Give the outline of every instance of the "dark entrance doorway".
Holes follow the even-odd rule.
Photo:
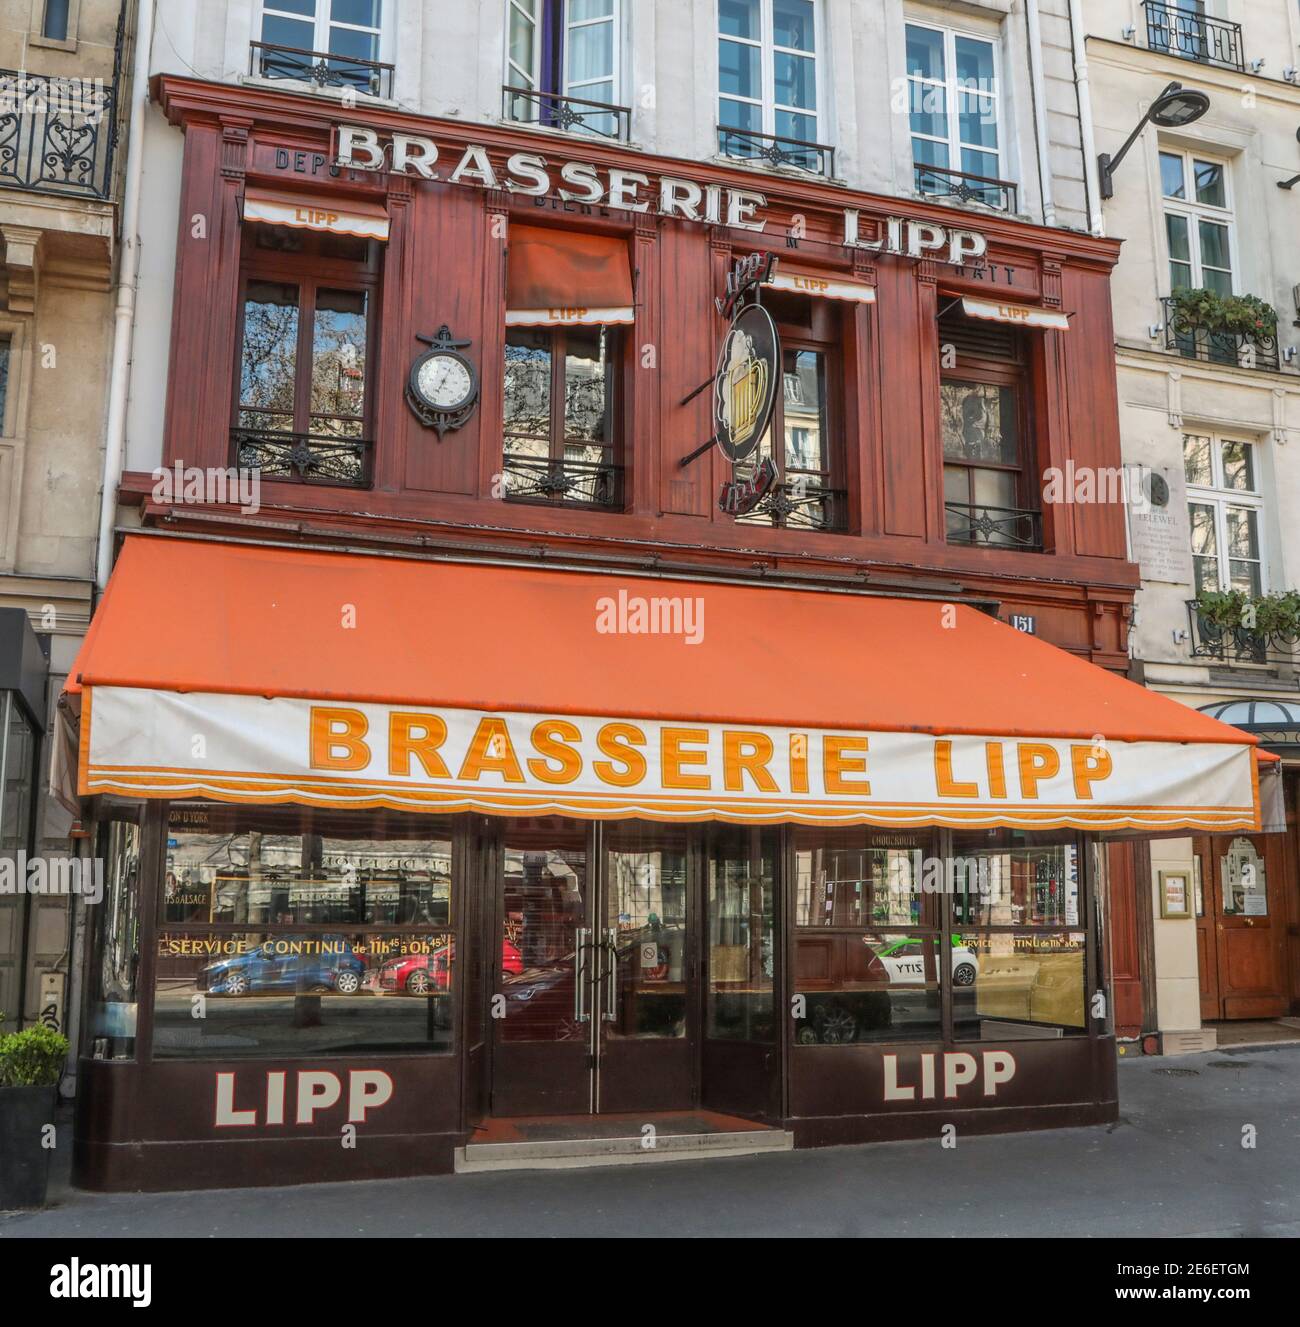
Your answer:
[[[695,929],[690,923],[696,893],[690,832],[686,827],[625,822],[602,825],[551,819],[503,822],[497,891],[500,946],[489,1009],[493,1038],[491,1112],[495,1117],[686,1109],[696,1104]]]

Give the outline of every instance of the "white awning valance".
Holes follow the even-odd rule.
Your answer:
[[[969,317],[1017,325],[1056,330],[1069,330],[1068,316],[1063,313],[1027,305],[968,297],[963,297],[961,301],[963,312]]]

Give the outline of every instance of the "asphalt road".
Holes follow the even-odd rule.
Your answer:
[[[0,1237],[383,1235],[558,1236],[562,1235],[843,1236],[1300,1236],[1300,1046],[1121,1061],[1121,1120],[1116,1126],[959,1140],[952,1150],[931,1141],[801,1151],[756,1157],[578,1171],[520,1172],[287,1188],[146,1195],[90,1195],[56,1183],[49,1209],[0,1217]],[[1255,1147],[1242,1147],[1245,1127],[1255,1129]]]

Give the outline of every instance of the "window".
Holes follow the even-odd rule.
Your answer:
[[[11,340],[7,337],[0,337],[0,435],[6,431],[8,391],[11,350]]]
[[[944,490],[948,541],[1002,547],[1041,548],[1041,515],[1031,503],[1030,470],[1034,452],[1028,426],[1027,347],[1021,331],[951,313],[940,318],[940,353],[953,367],[940,369],[940,424],[944,461]]]
[[[380,812],[322,812],[297,808],[238,808],[200,804],[171,804],[167,812],[165,873],[159,894],[153,1034],[154,1058],[310,1056],[409,1050],[448,1050],[452,1041],[451,998],[455,980],[456,929],[451,900],[452,850],[449,826],[435,818]]]
[[[258,224],[246,226],[239,371],[236,384],[235,427],[239,464],[258,467],[265,476],[357,484],[367,482],[369,453],[368,349],[376,290],[377,243],[370,241]]]
[[[1162,149],[1159,155],[1165,229],[1169,256],[1171,289],[1208,289],[1225,296],[1233,293],[1232,218],[1226,163],[1185,152]]]
[[[622,506],[621,467],[618,463],[617,428],[618,393],[616,367],[620,359],[621,337],[617,328],[598,326],[572,326],[552,328],[508,328],[505,351],[504,438],[506,494],[508,498],[605,506]]]
[[[620,0],[507,0],[507,116],[513,120],[614,137],[626,137],[626,113],[599,110],[617,103],[619,87]]]
[[[41,35],[47,40],[64,42],[69,40],[70,14],[71,0],[46,0],[42,25]]]
[[[797,1045],[836,1044],[875,1040],[939,1039],[943,1034],[940,989],[939,895],[924,885],[925,861],[933,858],[933,840],[929,834],[878,834],[865,829],[795,828],[795,985],[804,1002],[804,1016],[795,1021],[794,1036]]]
[[[262,0],[261,41],[254,46],[255,71],[268,78],[284,78],[313,82],[322,86],[345,87],[376,96],[391,96],[391,65],[380,65],[385,51],[384,0]]]
[[[741,522],[802,529],[839,530],[847,529],[847,496],[844,486],[841,451],[832,421],[831,403],[839,399],[835,383],[839,371],[838,342],[842,316],[835,302],[772,292],[764,300],[777,323],[782,345],[783,380],[768,428],[748,462],[738,468],[738,478],[748,477],[766,459],[772,459],[778,473],[770,498],[762,501],[753,513],[736,518]]]
[[[953,1031],[957,1040],[1075,1035],[1085,1033],[1086,947],[1086,923],[1080,846],[1074,833],[1034,834],[1006,829],[953,834]]]
[[[997,53],[993,40],[928,25],[906,24],[906,61],[915,186],[919,193],[968,197],[995,207],[1007,207],[1003,186]]]
[[[813,0],[718,0],[719,131],[721,152],[732,156],[761,157],[829,174],[819,146],[818,14]],[[772,145],[755,140],[755,135],[775,136],[790,143],[777,145],[779,156],[772,155]]]
[[[1249,442],[1206,435],[1184,434],[1183,444],[1196,593],[1235,589],[1255,597],[1265,592],[1267,580],[1261,550],[1262,503],[1255,445]]]

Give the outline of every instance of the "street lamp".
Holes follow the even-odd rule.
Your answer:
[[[1182,127],[1202,117],[1210,107],[1208,95],[1198,90],[1185,89],[1176,81],[1168,84],[1154,100],[1143,117],[1115,155],[1103,153],[1098,156],[1098,166],[1101,198],[1107,199],[1113,196],[1112,175],[1149,121],[1163,127]]]

